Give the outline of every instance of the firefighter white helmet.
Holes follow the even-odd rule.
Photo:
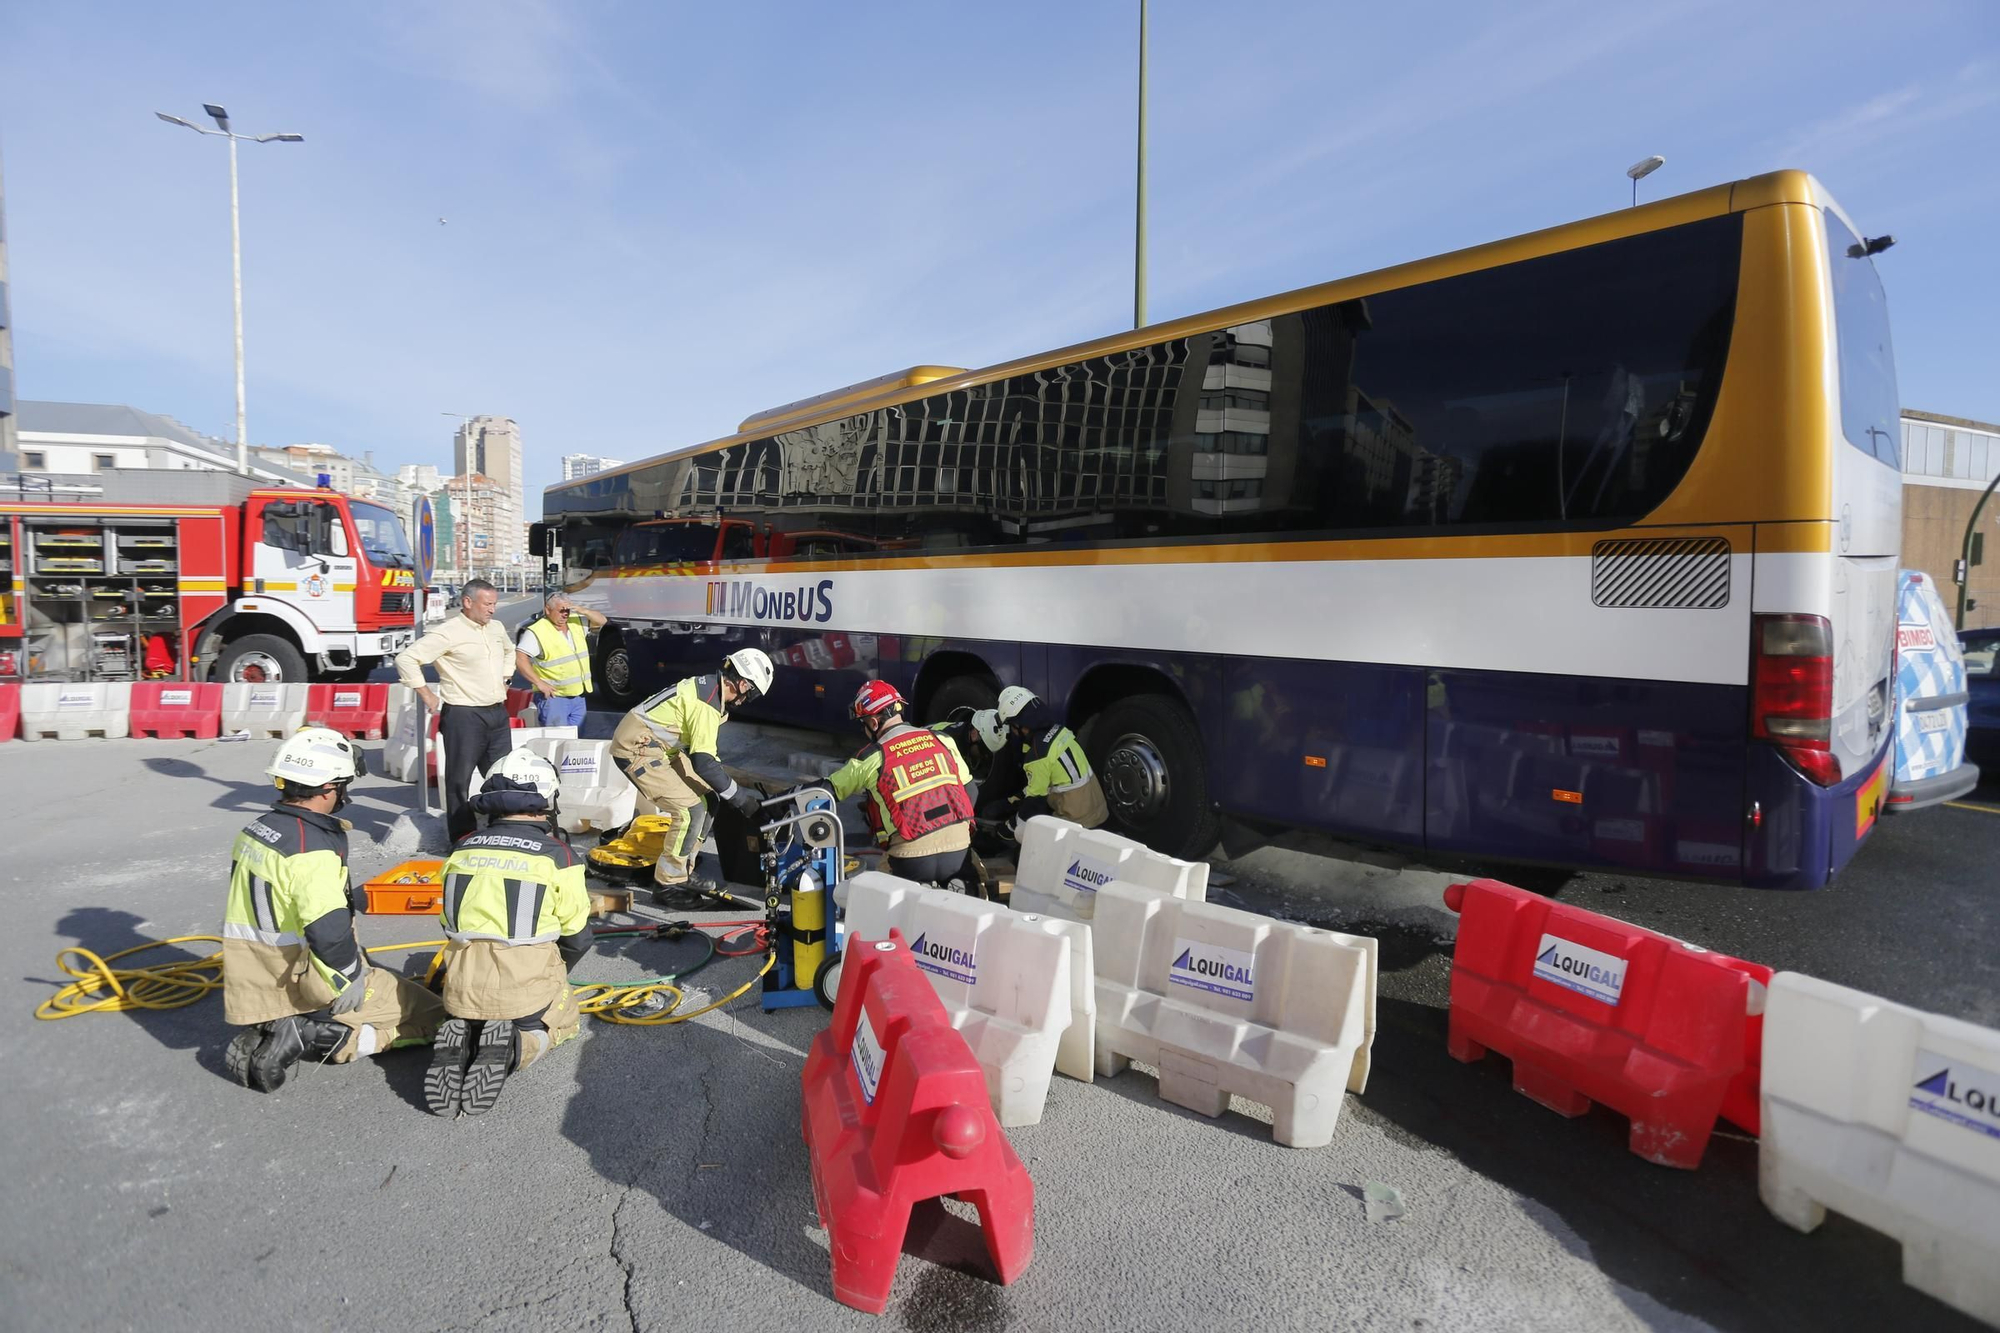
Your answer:
[[[725,664],[741,679],[752,685],[756,692],[755,698],[769,694],[774,676],[774,668],[770,658],[763,651],[753,648],[737,650],[724,659]]]
[[[1010,722],[1037,700],[1037,696],[1029,689],[1018,685],[1008,687],[1000,692],[997,703],[997,718],[1002,723]]]
[[[1000,720],[996,708],[976,711],[971,718],[973,727],[989,750],[997,752],[1004,748],[1007,738],[1007,728]]]
[[[549,760],[529,749],[517,747],[495,763],[483,786],[490,787],[494,779],[505,779],[512,790],[525,791],[531,789],[540,795],[546,804],[553,804],[559,787],[559,774]]]
[[[307,727],[289,737],[281,746],[267,772],[269,776],[302,785],[324,785],[330,783],[352,781],[364,771],[364,762],[357,747],[343,734],[328,727]]]

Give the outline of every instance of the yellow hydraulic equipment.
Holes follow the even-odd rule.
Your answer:
[[[608,840],[588,852],[587,859],[594,870],[608,878],[642,879],[648,877],[663,853],[670,819],[667,815],[638,815],[618,837]]]

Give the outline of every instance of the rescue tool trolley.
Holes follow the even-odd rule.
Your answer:
[[[227,502],[161,504],[19,500],[0,503],[0,680],[205,680],[291,683],[364,673],[412,642],[415,578],[401,523],[387,509],[328,490],[238,488]]]
[[[841,962],[841,935],[831,900],[845,869],[844,830],[832,792],[823,786],[807,786],[762,802],[768,820],[760,826],[768,940],[776,962],[765,974],[762,1006],[765,1012],[819,1003],[831,1010]]]

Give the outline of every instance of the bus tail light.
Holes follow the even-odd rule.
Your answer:
[[[1841,779],[1839,760],[1831,751],[1833,676],[1830,627],[1825,617],[1787,614],[1752,616],[1754,655],[1753,670],[1752,735],[1775,744],[1793,766],[1818,786],[1832,786]]]

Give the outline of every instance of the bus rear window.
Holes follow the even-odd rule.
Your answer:
[[[1843,432],[1849,443],[1893,467],[1898,466],[1899,407],[1885,295],[1873,263],[1860,241],[1830,209],[1824,213],[1828,237],[1839,368],[1840,410]]]

